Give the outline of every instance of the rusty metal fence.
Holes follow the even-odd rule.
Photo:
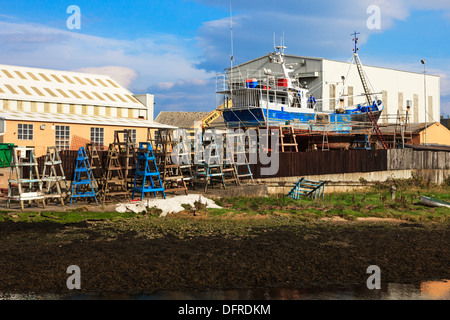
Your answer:
[[[270,177],[284,177],[297,176],[316,175],[379,171],[384,171],[388,169],[387,150],[332,150],[330,151],[294,152],[289,152],[279,153],[279,167],[277,172]],[[262,165],[259,163],[250,165],[254,178],[258,178],[269,177],[261,175],[261,169],[270,165]]]
[[[279,153],[278,164],[278,170],[271,177],[283,177],[312,175],[331,174],[361,172],[383,171],[388,170],[387,150],[332,150],[324,152],[323,151],[303,152],[283,152]],[[60,152],[63,167],[67,180],[73,180],[73,175],[78,151],[74,150],[65,150]],[[261,175],[261,168],[271,166],[259,163],[255,164],[249,164],[254,178],[268,177]],[[101,163],[106,164],[107,151],[98,151],[99,156]],[[42,172],[45,160],[45,156],[37,158],[40,172]],[[247,168],[240,168],[245,171]]]
[[[77,157],[78,153],[78,150],[63,150],[59,152],[61,158],[62,166],[65,176],[68,181],[73,181],[76,162]],[[43,172],[44,164],[46,157],[44,154],[44,156],[38,157],[37,160],[39,172]],[[101,162],[104,166],[106,163],[107,151],[99,150],[98,153]]]
[[[269,176],[261,174],[261,169],[269,167],[274,164],[264,165],[260,163],[249,165],[254,178],[281,177],[336,174],[363,172],[370,172],[411,169],[450,169],[450,152],[422,151],[417,151],[408,149],[400,150],[381,150],[338,150],[303,152],[280,152],[278,155],[278,169]],[[78,150],[66,150],[60,152],[60,155],[67,180],[72,181]],[[99,157],[102,164],[106,164],[107,151],[98,151]],[[39,172],[42,172],[45,160],[45,156],[37,158]],[[247,168],[240,166],[241,173],[246,173]]]

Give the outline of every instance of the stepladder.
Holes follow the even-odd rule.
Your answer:
[[[24,210],[24,203],[28,202],[29,207],[33,201],[37,204],[41,202],[44,208],[46,207],[45,196],[43,188],[43,182],[39,174],[38,165],[37,160],[36,162],[34,147],[14,147],[12,151],[12,158],[10,174],[8,185],[7,208],[10,208],[10,204],[11,200],[20,201],[21,209]]]
[[[106,170],[102,180],[103,180],[102,189],[102,196],[101,194],[103,205],[107,198],[118,197],[122,197],[129,201],[129,192],[127,188],[127,183],[125,179],[119,159],[119,151],[116,145],[110,144],[108,149],[108,153],[106,163]]]
[[[48,200],[59,200],[64,207],[64,200],[70,196],[70,189],[66,179],[62,162],[58,149],[54,146],[47,148],[47,151],[44,163],[44,166],[42,175],[42,179],[44,183],[45,198]]]
[[[93,175],[86,152],[84,147],[80,147],[77,155],[75,168],[74,173],[74,179],[72,183],[72,188],[70,205],[72,205],[72,202],[80,198],[93,198],[98,205],[97,196],[98,190],[95,186],[96,184]]]
[[[164,199],[166,198],[164,186],[160,176],[160,173],[157,166],[155,156],[153,152],[152,145],[150,142],[140,142],[137,151],[136,165],[134,182],[132,190],[132,199],[134,199],[136,193],[140,193],[140,199],[143,200],[144,195],[148,193],[153,193],[156,197],[156,194],[160,191]]]
[[[289,151],[298,152],[298,144],[296,139],[296,135],[294,131],[294,129],[292,125],[281,125],[279,128],[281,150],[282,152]]]

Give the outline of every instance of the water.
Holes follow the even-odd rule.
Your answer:
[[[377,290],[370,290],[365,286],[340,287],[336,286],[294,289],[290,288],[270,288],[223,290],[191,291],[174,291],[166,290],[148,294],[125,294],[111,293],[95,295],[96,294],[81,294],[65,295],[43,294],[39,295],[27,294],[0,294],[0,299],[13,300],[99,300],[107,299],[110,300],[450,300],[450,280],[440,280],[438,281],[428,281],[417,284],[402,284],[394,283],[382,284],[381,289]]]

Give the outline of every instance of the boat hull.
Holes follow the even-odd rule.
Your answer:
[[[450,208],[450,203],[448,202],[443,201],[434,199],[428,197],[422,196],[420,196],[420,202],[428,206],[439,207],[445,207]]]
[[[268,119],[269,123],[277,123],[284,124],[288,123],[293,124],[299,124],[308,125],[319,128],[318,130],[323,131],[324,125],[329,124],[332,126],[336,124],[334,131],[350,131],[352,124],[357,123],[362,124],[371,122],[368,112],[327,113],[315,113],[289,112],[269,109],[269,115]],[[226,123],[230,126],[264,126],[266,123],[267,113],[267,109],[258,108],[240,110],[226,109],[223,110],[223,117]],[[372,114],[377,122],[383,109],[380,110],[372,111]]]

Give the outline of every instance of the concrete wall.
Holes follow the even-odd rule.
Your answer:
[[[287,194],[301,177],[302,178],[315,181],[327,181],[326,188],[325,186],[326,193],[337,192],[347,192],[355,190],[361,190],[366,188],[376,182],[383,182],[389,179],[408,179],[418,176],[433,183],[440,184],[446,179],[450,179],[450,170],[428,169],[423,169],[419,170],[413,169],[409,169],[405,170],[396,170],[361,173],[332,174],[328,175],[316,175],[297,177],[289,177],[267,178],[255,179],[256,183],[266,185],[269,194],[276,194],[280,193]],[[362,183],[362,181],[368,181],[366,182]]]
[[[294,176],[288,177],[264,178],[256,179],[256,183],[266,185],[269,193],[273,194],[278,193],[288,193],[296,182],[301,178],[316,181],[327,181],[326,188],[326,192],[346,192],[357,189],[362,189],[375,182],[383,182],[389,179],[408,179],[417,176],[436,184],[442,184],[446,179],[450,179],[450,152],[418,151],[411,149],[389,149],[387,156],[388,166],[386,171],[345,173],[337,174]]]

